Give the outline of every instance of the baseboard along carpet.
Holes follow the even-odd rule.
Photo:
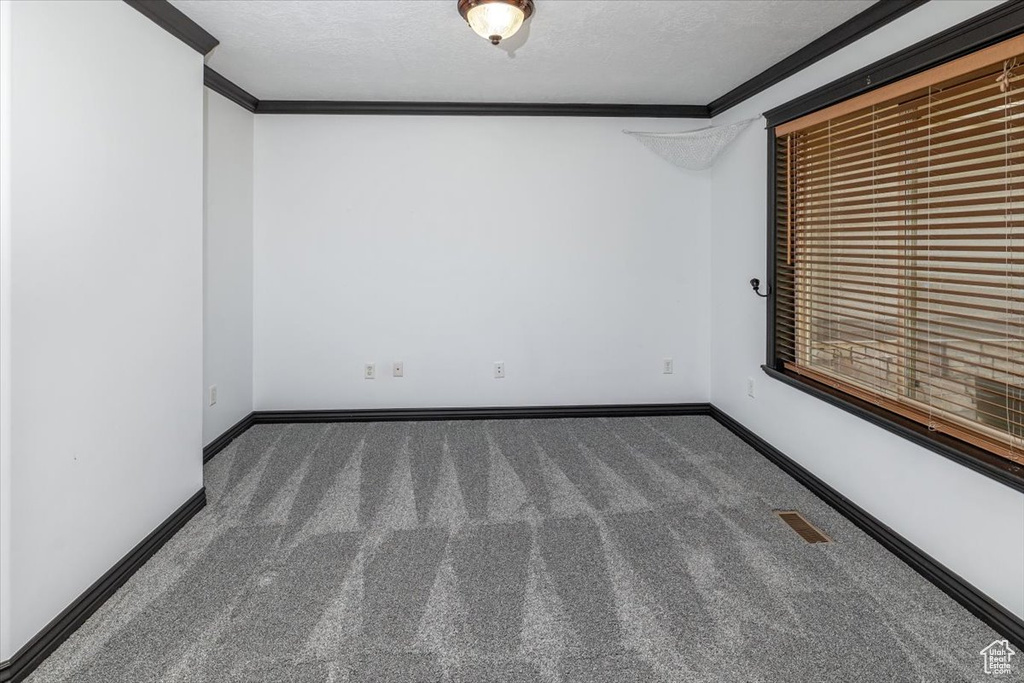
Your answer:
[[[208,505],[26,680],[31,682],[134,683],[153,681],[308,682],[385,681],[667,681],[948,681],[981,679],[981,649],[1001,637],[709,416],[254,425],[205,466]],[[798,511],[832,542],[808,544],[774,512]]]

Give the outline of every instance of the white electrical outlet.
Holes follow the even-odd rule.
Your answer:
[[[214,406],[217,402],[217,385],[211,385],[209,389],[209,405]]]
[[[673,374],[674,370],[673,359],[669,358],[665,358],[663,361],[663,374]]]
[[[494,376],[497,380],[505,377],[505,365],[503,361],[499,361],[494,363]]]
[[[393,377],[404,377],[404,363],[401,361],[395,361],[393,364]]]
[[[749,397],[754,398],[755,396],[755,379],[752,377],[748,377],[747,382],[747,393]]]
[[[366,363],[364,367],[364,378],[370,380],[375,379],[375,363]]]

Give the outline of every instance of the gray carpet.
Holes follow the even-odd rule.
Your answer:
[[[254,426],[205,467],[209,504],[28,679],[33,683],[199,682],[490,681],[498,682],[753,681],[773,682],[985,680],[979,651],[998,636],[709,417]],[[771,512],[775,509],[798,509],[836,541],[809,546]]]

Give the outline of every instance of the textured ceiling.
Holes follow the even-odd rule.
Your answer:
[[[536,12],[519,33],[496,48],[475,34],[458,15],[456,0],[172,0],[173,4],[222,41],[206,59],[210,66],[260,99],[282,99],[705,104],[757,74],[871,5],[873,0],[536,0]]]

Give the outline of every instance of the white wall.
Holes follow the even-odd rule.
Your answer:
[[[11,163],[10,147],[11,137],[12,7],[9,2],[0,2],[0,662],[6,659],[5,653],[11,652],[10,625],[10,499],[11,491],[10,480],[11,464],[10,451],[11,419],[10,396],[11,345],[10,326],[11,308],[10,304],[11,274],[10,248],[11,244]]]
[[[253,407],[252,325],[253,321],[253,114],[211,90],[205,90],[205,186],[204,267],[203,444],[207,444],[251,412]],[[209,392],[211,385],[217,386],[217,403],[211,407]]]
[[[11,185],[11,433],[7,567],[6,626],[0,659],[8,658],[201,487],[203,92],[202,57],[123,2],[16,2],[13,6]]]
[[[766,376],[758,367],[765,361],[765,303],[750,291],[749,278],[765,278],[767,135],[761,122],[746,130],[714,168],[712,190],[712,330],[712,401],[721,408],[928,553],[1015,613],[1024,615],[1024,495]],[[715,119],[718,124],[757,115],[999,4],[986,1],[949,2],[934,0]],[[746,383],[749,376],[756,380],[756,399],[747,397]]]
[[[708,400],[709,318],[709,176],[672,167],[621,132],[623,128],[669,130],[707,125],[691,121],[538,118],[273,116],[255,117],[255,406],[258,410],[704,401]],[[362,379],[364,362],[377,362],[377,380]],[[391,378],[391,362],[404,360],[405,378]],[[506,379],[493,379],[493,362],[505,361]],[[674,358],[676,374],[662,375],[662,358]]]

